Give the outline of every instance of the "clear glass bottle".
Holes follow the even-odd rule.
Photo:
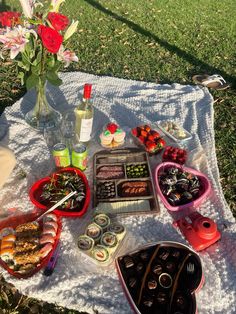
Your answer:
[[[91,95],[92,85],[90,84],[85,84],[84,89],[83,99],[82,101],[75,110],[75,128],[76,136],[79,142],[86,144],[90,141],[91,137],[93,122],[94,110],[91,103]]]

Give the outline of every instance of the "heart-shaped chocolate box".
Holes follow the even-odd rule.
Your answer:
[[[129,254],[116,258],[116,264],[117,270],[124,289],[131,305],[136,313],[143,314],[178,314],[195,314],[197,310],[196,306],[195,291],[201,288],[203,281],[202,265],[199,256],[192,250],[186,246],[176,242],[171,242],[165,241],[147,245],[138,250],[134,251]]]

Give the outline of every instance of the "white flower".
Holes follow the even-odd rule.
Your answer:
[[[19,0],[21,4],[23,11],[24,15],[28,18],[32,18],[33,14],[34,6],[35,1],[33,0]]]
[[[25,48],[25,46],[29,40],[30,33],[31,33],[36,37],[38,36],[34,30],[29,30],[19,25],[13,29],[7,28],[5,33],[4,34],[0,34],[0,42],[3,44],[2,51],[9,50],[10,50],[10,58],[13,59],[19,54],[17,53],[23,52]]]
[[[59,10],[59,6],[60,8],[61,3],[65,2],[65,0],[51,0],[51,7],[50,11],[54,12],[58,12]]]
[[[65,41],[71,37],[77,29],[78,25],[78,21],[74,22],[74,19],[71,24],[66,31],[64,35],[64,41]]]
[[[64,45],[61,45],[59,50],[57,54],[57,59],[60,61],[65,62],[65,67],[68,67],[69,65],[72,61],[77,62],[78,62],[78,58],[75,54],[75,53],[68,50],[65,50],[63,46]]]

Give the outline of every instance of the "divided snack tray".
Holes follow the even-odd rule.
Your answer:
[[[119,256],[116,260],[116,268],[125,293],[131,306],[136,314],[151,314],[155,313],[166,314],[170,313],[193,314],[197,313],[195,293],[203,286],[204,280],[201,261],[197,253],[188,247],[180,243],[169,241],[163,241],[146,245],[138,249],[123,256]]]
[[[81,253],[86,255],[87,259],[94,263],[98,266],[107,266],[112,263],[119,250],[122,243],[126,234],[126,230],[124,226],[118,222],[112,219],[108,215],[102,214],[97,214],[93,219],[91,223],[86,226],[84,234],[79,235],[77,245]]]
[[[23,273],[18,271],[14,271],[14,269],[10,268],[9,265],[0,258],[0,265],[5,269],[12,275],[18,278],[28,278],[35,274],[36,273],[41,269],[45,267],[52,256],[58,244],[61,232],[61,218],[54,215],[57,219],[57,224],[58,226],[53,245],[52,250],[31,270]],[[0,221],[0,233],[4,228],[14,229],[18,226],[26,223],[35,221],[35,219],[43,212],[39,211],[37,211],[32,212],[18,215],[4,219],[4,220]],[[39,223],[42,229],[42,227],[43,219],[39,221]]]
[[[126,149],[108,151],[100,151],[94,155],[94,197],[93,202],[97,212],[101,212],[111,214],[122,214],[126,215],[133,214],[150,213],[150,214],[159,212],[159,206],[154,187],[148,154],[144,151],[136,148],[128,148]]]

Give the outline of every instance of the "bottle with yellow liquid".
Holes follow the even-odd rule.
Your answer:
[[[85,84],[84,89],[83,99],[82,101],[75,110],[75,118],[76,116],[75,125],[75,129],[77,140],[82,143],[86,144],[90,141],[91,137],[93,122],[94,110],[91,103],[91,95],[92,85],[90,84]]]

